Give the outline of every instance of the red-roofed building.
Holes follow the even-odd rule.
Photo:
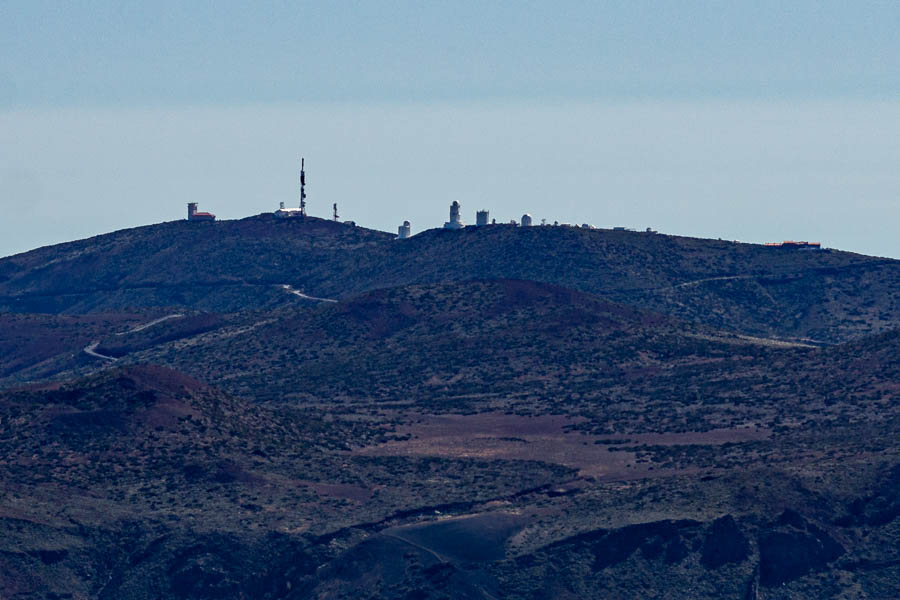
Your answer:
[[[197,202],[188,203],[188,221],[214,221],[216,217],[214,214],[207,212],[197,212]]]

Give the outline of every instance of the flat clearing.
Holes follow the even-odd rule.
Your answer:
[[[709,445],[765,439],[769,432],[750,428],[710,430],[706,432],[597,436],[571,430],[581,419],[560,415],[525,416],[500,413],[481,413],[468,415],[424,415],[413,417],[410,423],[398,427],[396,433],[409,438],[360,449],[354,453],[369,456],[437,456],[442,457],[541,461],[578,469],[580,477],[603,479],[630,478],[647,470],[649,465],[637,464],[634,453],[626,450],[609,450],[618,446],[699,444]]]

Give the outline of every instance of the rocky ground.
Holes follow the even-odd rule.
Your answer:
[[[212,228],[187,232],[183,223],[134,230],[5,259],[5,302],[51,312],[0,315],[0,598],[43,598],[841,598],[878,599],[900,597],[900,457],[896,312],[889,292],[893,262],[842,253],[764,254],[765,249],[644,234],[535,228],[529,241],[557,260],[511,258],[522,231],[506,228],[415,236],[404,249],[381,233],[325,222],[287,236],[261,218],[226,225],[232,249],[267,248],[256,257],[226,256],[217,268],[239,283],[198,285],[206,267],[186,265],[166,294],[117,272],[154,273],[131,249],[139,242],[179,248],[210,243]],[[287,289],[261,276],[273,255],[286,264],[303,247],[332,268],[299,266]],[[51,290],[59,263],[89,270],[78,282],[63,280]],[[452,277],[464,264],[480,275],[475,281]],[[539,267],[542,283],[521,278],[523,270]],[[95,246],[112,255],[93,263]],[[301,283],[302,277],[322,277],[316,287]]]

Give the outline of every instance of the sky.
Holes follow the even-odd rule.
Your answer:
[[[393,2],[56,2],[0,0],[0,256],[118,229],[183,218],[189,200],[223,218],[238,218],[298,203],[298,157],[306,156],[309,213],[328,218],[336,201],[342,218],[389,232],[409,218],[414,232],[443,224],[451,201],[460,201],[465,221],[483,207],[501,222],[530,213],[537,220],[657,229],[665,233],[760,242],[801,238],[848,250],[900,259],[900,91],[900,2]]]

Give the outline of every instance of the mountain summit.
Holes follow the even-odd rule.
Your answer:
[[[304,297],[341,299],[374,289],[412,284],[496,278],[530,280],[560,285],[687,320],[745,334],[826,343],[838,342],[896,327],[900,321],[900,262],[839,251],[814,251],[644,233],[558,226],[519,227],[504,225],[430,230],[402,241],[387,233],[315,218],[278,219],[266,214],[240,220],[205,223],[180,221],[132,229],[40,249],[0,260],[0,307],[14,312],[87,313],[156,306],[224,312],[269,307]]]

